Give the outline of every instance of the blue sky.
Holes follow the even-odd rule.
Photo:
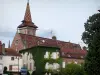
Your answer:
[[[47,37],[51,38],[51,30],[52,30],[54,35],[56,35],[58,40],[69,41],[75,43],[83,42],[81,40],[82,31],[83,33],[84,29],[84,24],[88,18],[90,16],[94,14],[99,12],[97,11],[100,7],[100,0],[30,0],[30,6],[32,18],[33,22],[39,27],[37,33],[38,36]],[[20,25],[22,20],[23,20],[25,12],[27,0],[0,0],[0,40],[6,44],[6,48],[9,40],[11,40],[12,41],[16,32],[16,29],[18,25]]]

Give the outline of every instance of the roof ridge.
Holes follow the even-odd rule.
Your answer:
[[[19,34],[31,36],[40,38],[52,40],[53,40],[55,39],[52,39],[48,38],[37,36],[31,35],[19,33]],[[56,41],[67,43],[71,43],[72,42],[67,42],[59,40],[55,40]]]

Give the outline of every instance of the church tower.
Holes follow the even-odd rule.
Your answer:
[[[17,28],[17,33],[25,34],[30,35],[31,35],[35,36],[37,28],[38,28],[32,21],[30,9],[29,1],[28,0],[25,13],[24,20],[23,19],[22,24],[20,24]]]

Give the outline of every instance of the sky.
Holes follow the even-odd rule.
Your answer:
[[[88,17],[99,12],[96,10],[100,9],[100,0],[30,0],[30,8],[31,12],[32,20],[38,27],[38,29],[36,35],[39,36],[49,38],[51,38],[52,35],[54,35],[56,36],[58,40],[60,40],[68,42],[70,41],[70,42],[84,45],[81,40],[82,34],[84,31],[84,23],[87,21]],[[4,43],[5,43],[7,48],[9,40],[12,42],[13,39],[15,35],[17,28],[21,23],[22,19],[23,20],[26,8],[27,0],[0,0],[0,40]],[[51,35],[51,31],[53,32]]]

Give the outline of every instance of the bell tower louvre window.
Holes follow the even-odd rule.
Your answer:
[[[38,28],[32,21],[30,9],[29,1],[28,0],[25,13],[24,20],[23,19],[22,24],[20,24],[17,28],[17,33],[20,33],[30,35],[35,35],[37,28]]]

